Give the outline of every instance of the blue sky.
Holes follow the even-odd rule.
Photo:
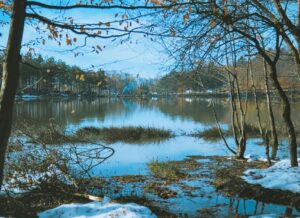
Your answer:
[[[112,39],[87,39],[87,47],[80,50],[84,56],[80,55],[75,58],[73,52],[67,52],[65,51],[74,48],[74,46],[66,46],[63,40],[60,48],[55,41],[47,40],[45,45],[40,44],[38,45],[32,46],[37,54],[41,54],[44,56],[53,57],[57,59],[60,59],[71,65],[76,65],[82,68],[90,68],[92,65],[99,66],[103,69],[109,71],[120,71],[134,75],[139,74],[141,77],[150,78],[161,76],[168,72],[168,57],[160,43],[145,38],[141,35],[133,35],[130,40],[121,44],[119,40],[112,41]],[[103,11],[87,9],[84,10],[72,10],[63,12],[51,11],[42,11],[41,15],[51,18],[73,17],[75,22],[84,23],[96,23],[99,21],[104,22],[114,20],[116,11],[112,10]],[[41,36],[34,28],[29,25],[26,25],[23,40],[23,44],[25,44],[32,40]],[[2,36],[0,41],[0,45],[5,46],[9,29],[9,24],[1,30]],[[106,47],[98,54],[90,52],[92,45],[100,45],[103,49],[104,45]],[[77,36],[78,40],[76,45],[81,45],[84,41],[83,37]],[[22,52],[23,54],[29,49],[23,46]],[[48,5],[55,0],[47,1]],[[3,15],[0,15],[0,19],[3,19]],[[75,36],[70,33],[70,35]]]

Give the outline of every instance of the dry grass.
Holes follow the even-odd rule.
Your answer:
[[[149,163],[148,166],[151,172],[155,177],[163,179],[172,180],[177,180],[186,177],[186,174],[180,169],[180,165],[178,163],[174,162],[165,162],[153,161]]]
[[[76,132],[76,136],[77,136],[81,138],[88,138],[99,139],[104,141],[108,143],[113,143],[121,141],[121,142],[132,143],[143,143],[153,141],[158,141],[166,139],[172,137],[172,133],[170,132],[171,131],[154,128],[132,127],[126,127],[118,128],[114,127],[108,128],[102,128],[86,127],[81,129]]]
[[[208,141],[216,141],[221,140],[221,138],[218,127],[212,127],[200,132],[197,132],[190,135],[192,136],[202,138]],[[258,127],[253,125],[245,124],[245,128],[244,131],[246,132],[246,136],[249,138],[253,138],[260,137],[260,132]],[[233,136],[233,132],[231,127],[230,129],[226,130],[222,129],[221,130],[225,137],[232,136]]]
[[[213,127],[211,128],[203,130],[205,131],[197,132],[190,135],[194,137],[202,138],[208,141],[217,141],[221,139],[219,132],[219,129],[217,127]],[[225,136],[227,136],[227,132],[229,131],[222,130],[222,132],[223,132]]]

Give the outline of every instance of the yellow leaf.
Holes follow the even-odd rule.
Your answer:
[[[66,43],[67,45],[71,45],[72,43],[71,39],[66,39]]]
[[[157,0],[151,0],[151,3],[155,5],[161,5],[162,4],[161,1]]]
[[[85,81],[84,75],[82,74],[81,73],[79,80],[81,81]]]

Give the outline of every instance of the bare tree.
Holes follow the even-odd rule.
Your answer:
[[[195,62],[202,56],[208,52],[218,54],[225,50],[224,41],[226,38],[223,34],[225,30],[227,36],[233,35],[237,38],[241,39],[238,43],[250,44],[266,62],[270,69],[269,76],[283,104],[283,111],[282,116],[286,126],[289,140],[291,164],[293,166],[297,166],[297,144],[295,130],[291,117],[291,106],[289,100],[278,79],[277,70],[276,65],[280,56],[281,47],[284,45],[289,48],[295,59],[297,66],[299,66],[299,48],[300,22],[297,18],[296,24],[292,22],[288,13],[296,5],[298,19],[300,13],[299,8],[300,1],[280,1],[276,0],[270,1],[256,1],[211,0],[209,1],[193,1],[183,9],[176,9],[176,15],[169,13],[163,17],[168,20],[165,23],[165,28],[171,28],[175,35],[181,35],[181,40],[174,46],[173,54],[179,54],[178,59],[184,63],[191,63]],[[268,45],[265,45],[259,36],[259,32],[270,36],[270,41]],[[184,18],[182,23],[179,22],[182,17]],[[207,59],[212,57],[206,54]],[[270,52],[271,47],[274,52]]]
[[[84,44],[78,47],[86,47],[86,38],[110,39],[119,38],[127,39],[133,34],[146,34],[146,36],[164,36],[164,32],[156,33],[146,32],[141,29],[139,18],[153,13],[153,10],[169,10],[173,7],[178,7],[189,3],[178,3],[176,2],[164,4],[154,1],[149,2],[147,1],[133,5],[123,1],[107,1],[83,3],[69,4],[69,1],[60,1],[59,5],[53,4],[49,4],[36,1],[19,0],[0,4],[0,11],[10,16],[10,30],[7,43],[5,50],[5,56],[3,62],[3,68],[2,81],[0,95],[0,188],[2,184],[4,164],[7,146],[11,131],[13,106],[20,73],[19,67],[20,59],[20,53],[22,42],[25,21],[35,26],[37,32],[41,35],[45,35],[45,25],[48,32],[47,39],[55,40],[59,46],[64,39],[66,44],[70,46],[76,44],[77,38],[70,35],[71,33],[85,37]],[[103,22],[97,21],[90,23],[78,23],[72,18],[62,15],[60,19],[50,18],[50,19],[43,15],[43,10],[54,11],[79,10],[77,9],[87,10],[92,9],[101,11],[106,10],[120,10],[122,13],[121,18]],[[140,10],[137,16],[129,17],[127,11]],[[94,52],[99,53],[102,49],[100,45],[96,45],[92,47]],[[145,11],[151,9],[152,13]],[[131,25],[136,22],[136,26]],[[146,25],[148,28],[152,25]],[[42,26],[37,25],[42,23]]]

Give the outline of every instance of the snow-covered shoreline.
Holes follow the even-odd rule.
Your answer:
[[[105,218],[109,217],[120,218],[157,218],[157,216],[151,212],[151,210],[146,207],[134,203],[122,204],[112,202],[109,198],[105,197],[102,202],[96,202],[96,201],[84,204],[77,203],[67,204],[62,205],[56,208],[50,209],[40,213],[38,215],[39,218],[50,218],[54,217],[59,218]]]
[[[272,166],[268,168],[264,169],[249,169],[245,171],[242,177],[247,183],[260,185],[265,188],[271,189],[275,189],[285,191],[289,191],[295,193],[300,193],[300,167],[291,167],[290,160],[286,159],[279,161]]]

